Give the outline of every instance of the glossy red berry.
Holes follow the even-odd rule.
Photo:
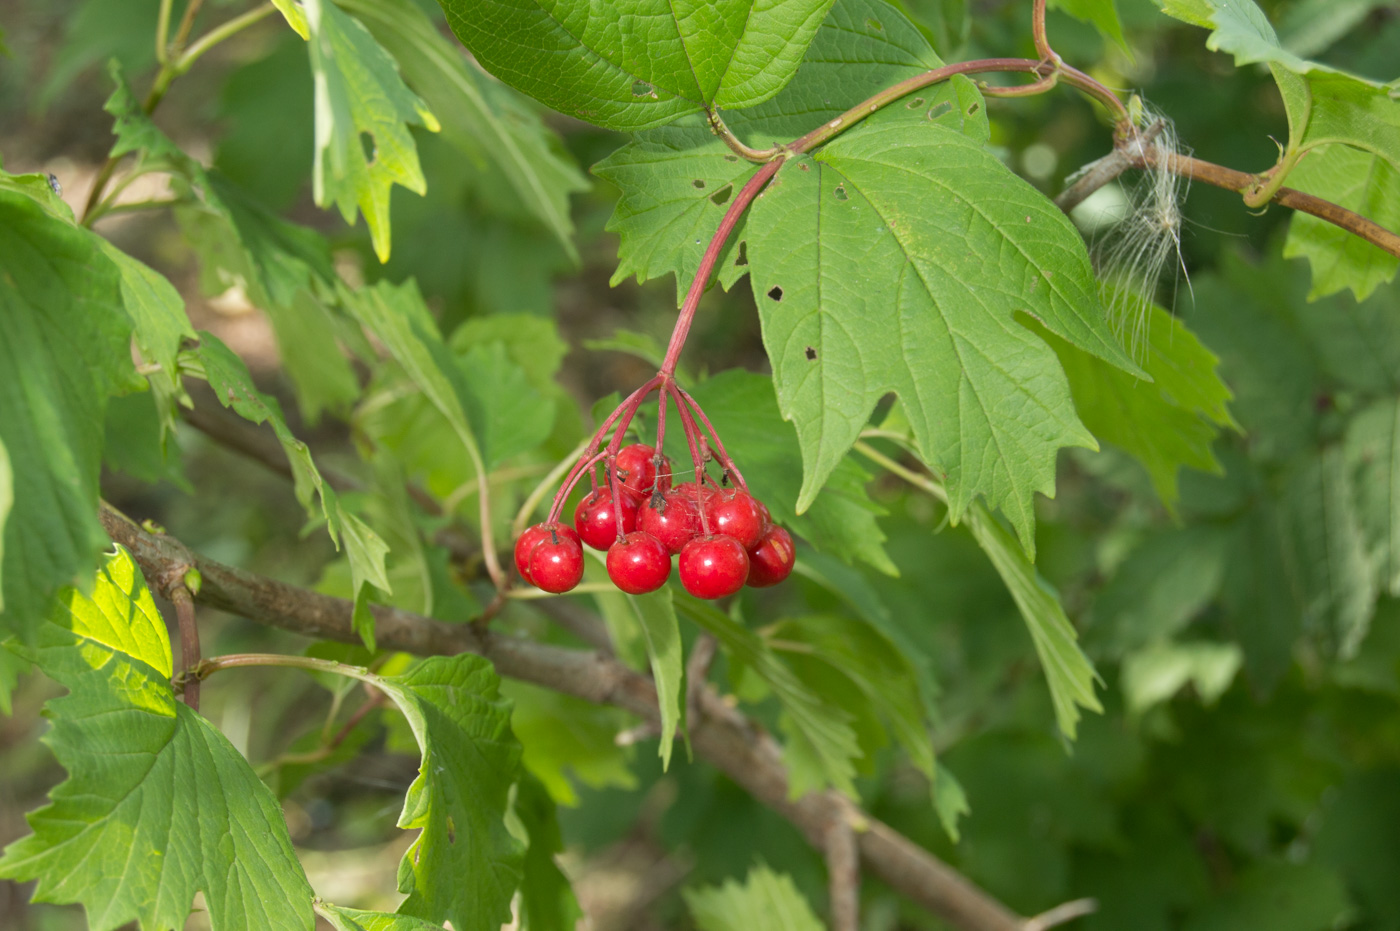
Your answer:
[[[658,496],[653,496],[643,503],[638,511],[637,529],[646,532],[660,541],[671,555],[679,553],[684,546],[701,531],[699,510],[692,500],[674,488],[671,492]]]
[[[638,500],[625,490],[621,492],[620,507],[623,525],[619,531],[611,492],[606,488],[599,488],[584,498],[576,508],[574,524],[581,540],[592,548],[605,551],[620,537],[635,530]]]
[[[682,550],[679,559],[679,572],[682,585],[693,596],[704,599],[716,599],[732,594],[742,588],[749,572],[749,558],[742,545],[732,536],[713,535],[693,538]]]
[[[618,588],[630,594],[642,594],[659,589],[669,578],[671,570],[671,557],[664,544],[646,532],[635,531],[613,544],[608,551],[606,564],[609,577]]]
[[[769,524],[766,528],[757,545],[748,551],[749,561],[747,584],[752,587],[759,588],[773,586],[783,581],[790,575],[795,563],[795,549],[791,535],[783,527]]]
[[[580,540],[573,528],[565,524],[556,522],[552,523],[538,523],[526,529],[517,540],[515,546],[515,565],[522,577],[528,582],[533,582],[529,572],[529,561],[531,553],[535,546],[544,540],[551,539],[551,530],[560,538],[572,539],[576,544]]]
[[[672,485],[672,470],[669,458],[662,454],[659,470],[656,461],[656,451],[653,446],[642,444],[633,444],[621,449],[615,461],[615,469],[619,480],[627,490],[641,497],[652,493],[668,491]]]
[[[531,551],[528,565],[529,573],[527,577],[538,587],[551,593],[561,593],[569,591],[579,583],[583,574],[583,561],[582,548],[577,540],[560,533],[538,542]]]
[[[729,535],[737,539],[746,550],[750,550],[757,545],[764,531],[764,519],[755,499],[745,491],[736,489],[728,492],[721,492],[707,501],[707,515],[710,533]]]
[[[720,491],[708,485],[700,485],[693,481],[677,484],[673,489],[694,503],[707,502],[720,495]]]

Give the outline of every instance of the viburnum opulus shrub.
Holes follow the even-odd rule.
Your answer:
[[[1400,826],[1400,294],[1399,13],[1387,2],[820,0],[277,0],[23,1],[1,13],[0,169],[0,569],[1,927],[409,930],[579,927],[830,928],[1395,928]]]

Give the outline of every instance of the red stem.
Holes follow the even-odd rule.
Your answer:
[[[744,212],[785,161],[783,158],[776,158],[762,166],[749,180],[735,197],[706,249],[683,304],[659,373],[664,378],[672,378],[701,297],[722,248]]]
[[[603,436],[628,409],[634,413],[644,397],[652,391],[658,389],[663,383],[664,379],[658,374],[628,396],[608,417],[595,433],[587,449],[581,456],[566,478],[555,498],[548,517],[549,522],[557,521],[563,503],[576,484],[582,471],[600,460],[596,455]]]
[[[677,385],[676,390],[684,401],[688,403],[692,410],[694,415],[704,426],[713,440],[717,455],[726,472],[732,475],[739,487],[747,493],[747,484],[734,461],[729,457],[717,432],[699,404],[682,388]]]

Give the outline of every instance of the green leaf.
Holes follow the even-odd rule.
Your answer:
[[[211,388],[222,404],[255,424],[270,423],[291,467],[297,499],[312,520],[324,519],[330,536],[338,549],[344,543],[352,575],[355,628],[369,648],[374,648],[373,617],[369,611],[366,585],[371,584],[387,593],[391,592],[385,566],[388,547],[370,527],[345,509],[332,488],[321,476],[306,445],[291,433],[276,399],[258,392],[243,361],[210,333],[200,333],[201,343],[194,353]]]
[[[4,611],[5,526],[14,503],[14,476],[10,458],[2,438],[0,438],[0,612]],[[8,690],[0,687],[0,691],[8,702]],[[4,712],[8,715],[8,703]]]
[[[441,123],[443,138],[478,163],[493,162],[529,212],[556,236],[572,261],[578,262],[568,201],[569,194],[589,187],[576,165],[561,152],[557,138],[538,117],[499,85],[481,76],[410,0],[344,0],[339,4],[359,18],[397,61],[408,82],[422,97]]]
[[[1400,597],[1400,399],[1390,398],[1375,402],[1355,415],[1348,426],[1345,442],[1345,454],[1355,485],[1357,515],[1379,574],[1380,587],[1394,597]]]
[[[1051,0],[1050,7],[1059,9],[1081,21],[1091,24],[1104,36],[1126,51],[1128,47],[1114,0]]]
[[[640,282],[675,273],[678,302],[688,288],[709,241],[732,198],[758,167],[734,155],[699,119],[692,119],[641,134],[593,168],[595,174],[620,188],[620,197],[606,229],[620,234],[619,265],[611,283],[616,284],[635,274]],[[916,27],[897,10],[878,0],[838,0],[821,26],[802,64],[802,78],[764,105],[727,116],[732,130],[751,145],[762,146],[788,142],[882,89],[943,64]],[[971,83],[959,78],[927,89],[870,117],[869,122],[939,122],[984,141],[988,130],[980,96]],[[747,271],[747,264],[740,264],[743,221],[731,236],[720,278],[726,289]]]
[[[797,508],[804,511],[888,391],[901,395],[921,457],[946,482],[952,518],[959,521],[979,494],[1009,516],[1027,553],[1034,553],[1033,493],[1053,494],[1055,456],[1060,447],[1097,445],[1075,413],[1065,377],[1052,349],[1015,319],[1021,311],[1080,348],[1140,376],[1107,326],[1082,241],[1064,214],[974,141],[939,124],[912,127],[899,123],[856,128],[813,157],[790,158],[753,209],[746,225],[751,276],[783,416],[794,421],[804,453],[804,481]]]
[[[317,913],[324,917],[338,931],[440,931],[441,926],[412,917],[402,915],[347,908],[326,903],[319,903],[316,908]]]
[[[974,536],[995,567],[1013,598],[1029,630],[1048,683],[1060,731],[1068,738],[1074,739],[1079,718],[1078,706],[1098,713],[1103,711],[1095,693],[1094,682],[1098,678],[1092,664],[1078,646],[1076,630],[1065,614],[1057,592],[1036,570],[1009,532],[980,505],[974,504],[969,514],[969,526]]]
[[[664,771],[669,768],[674,737],[677,729],[685,725],[682,699],[683,667],[682,645],[671,587],[664,587],[658,591],[645,595],[625,597],[645,637],[647,654],[657,692],[661,721],[659,752]]]
[[[755,495],[768,505],[776,521],[809,541],[815,548],[851,564],[861,561],[890,576],[898,573],[884,549],[885,536],[876,519],[885,513],[864,491],[871,476],[849,456],[834,469],[830,480],[803,514],[796,513],[802,462],[795,430],[780,417],[771,378],[731,369],[694,387],[691,393],[706,412]]]
[[[529,841],[524,861],[521,888],[521,928],[525,931],[574,931],[583,914],[568,880],[554,859],[564,848],[554,802],[539,781],[526,775],[517,784],[514,812],[525,829]]]
[[[615,709],[600,706],[560,693],[509,680],[502,685],[503,692],[513,703],[512,728],[523,748],[522,761],[527,771],[541,782],[558,804],[576,807],[581,801],[571,778],[592,789],[614,787],[630,790],[636,788],[638,782],[629,767],[626,749],[616,746],[615,735],[627,726],[624,716]]]
[[[105,404],[109,394],[141,386],[130,360],[131,325],[121,309],[121,274],[100,249],[95,236],[56,217],[28,195],[0,189],[0,372],[0,442],[7,451],[12,501],[0,546],[4,630],[28,641],[42,617],[50,594],[60,586],[86,578],[108,539],[96,517]]]
[[[523,369],[510,358],[503,341],[474,345],[455,361],[460,372],[464,404],[469,421],[475,426],[486,468],[491,469],[510,457],[539,445],[550,435],[556,409],[534,388]]]
[[[1140,714],[1155,705],[1169,700],[1189,682],[1205,705],[1213,705],[1231,684],[1243,661],[1242,651],[1236,644],[1198,642],[1158,642],[1132,652],[1124,660],[1121,671],[1123,692],[1130,712]]]
[[[932,781],[936,778],[933,746],[923,713],[927,703],[921,692],[916,670],[890,639],[869,624],[849,618],[829,615],[813,615],[780,622],[764,633],[771,648],[791,655],[793,662],[805,661],[822,664],[851,683],[878,716],[891,728],[915,767]]]
[[[1345,145],[1327,145],[1310,152],[1289,175],[1288,185],[1356,212],[1391,230],[1400,227],[1400,170],[1392,162]],[[1365,301],[1377,287],[1394,279],[1400,259],[1340,227],[1298,210],[1291,220],[1283,256],[1290,258],[1306,258],[1312,266],[1313,278],[1309,299],[1320,298],[1350,287],[1357,301]]]
[[[477,0],[440,0],[452,29],[487,71],[553,108],[612,130],[633,131],[661,125],[683,114],[714,107],[737,109],[754,106],[776,95],[791,78],[833,0],[781,0],[772,4],[746,0],[722,0],[718,2],[641,0],[584,8],[553,0]]]
[[[731,879],[716,887],[683,890],[683,897],[697,927],[702,931],[749,931],[756,927],[782,929],[786,931],[820,931],[823,927],[788,875],[774,872],[764,865],[752,867],[744,884]]]
[[[487,660],[471,654],[425,659],[403,676],[372,677],[404,714],[423,755],[419,774],[408,790],[398,827],[421,831],[407,851],[399,867],[399,890],[408,895],[398,911],[433,922],[449,920],[458,931],[494,931],[511,918],[510,902],[521,879],[524,851],[504,825],[507,795],[519,772],[520,747],[510,732],[510,703],[499,696],[499,678]]]
[[[680,610],[716,638],[735,661],[749,669],[770,687],[782,706],[779,725],[785,736],[784,759],[789,771],[789,798],[796,799],[810,791],[819,791],[829,785],[855,798],[853,761],[862,754],[851,724],[852,716],[842,708],[825,702],[807,687],[760,637],[710,605],[685,596],[679,602]]]
[[[1094,634],[1106,641],[1110,655],[1119,656],[1157,640],[1168,640],[1185,627],[1218,595],[1225,569],[1228,534],[1209,525],[1174,528],[1149,537],[1131,551],[1098,596],[1093,607]]]
[[[1300,632],[1301,618],[1301,597],[1294,568],[1285,555],[1280,516],[1275,503],[1266,500],[1257,504],[1235,523],[1226,557],[1222,593],[1226,624],[1245,651],[1245,666],[1258,690],[1265,692],[1272,690],[1291,664],[1293,647]]]
[[[1054,348],[1066,373],[1077,410],[1084,423],[1097,438],[1121,448],[1143,464],[1168,511],[1175,514],[1178,496],[1178,471],[1185,466],[1217,474],[1221,468],[1211,448],[1222,427],[1237,427],[1225,406],[1232,396],[1216,371],[1218,360],[1178,319],[1154,304],[1148,308],[1145,329],[1146,354],[1141,366],[1154,380],[1148,383],[1108,364],[1037,327],[1032,327]]]
[[[962,786],[950,770],[940,764],[937,768],[932,787],[934,807],[944,831],[955,845],[960,839],[958,820],[972,811]]]
[[[273,4],[283,16],[291,28],[304,40],[309,40],[310,36],[305,12],[296,0],[272,0]]]
[[[559,334],[557,324],[553,319],[523,314],[494,314],[467,319],[453,331],[448,342],[450,349],[460,357],[478,345],[498,343],[503,345],[511,362],[520,367],[536,391],[547,393],[555,384],[554,379],[571,347]]]
[[[1284,542],[1303,600],[1304,627],[1315,629],[1343,660],[1353,656],[1369,629],[1378,592],[1356,508],[1356,499],[1343,450],[1331,445],[1306,458],[1292,473],[1284,490],[1283,521]]]
[[[1194,911],[1182,925],[1184,931],[1233,931],[1244,928],[1268,928],[1272,931],[1322,931],[1344,925],[1352,919],[1353,911],[1347,890],[1339,876],[1323,866],[1308,862],[1297,863],[1261,860],[1243,873],[1227,891]]]
[[[251,927],[310,931],[312,891],[295,856],[280,806],[244,759],[210,723],[176,700],[170,685],[171,656],[166,627],[130,556],[119,547],[99,571],[92,597],[68,590],[40,632],[32,658],[70,693],[47,704],[53,727],[45,739],[70,776],[50,793],[51,804],[27,816],[35,833],[9,846],[0,862],[0,878],[37,881],[35,901],[84,904],[94,931],[105,931],[135,919],[148,929],[183,927],[196,892],[202,891],[214,931]]]
[[[364,216],[379,260],[387,261],[390,251],[389,202],[390,188],[397,183],[421,195],[427,189],[408,124],[422,125],[434,132],[440,127],[431,112],[401,81],[392,58],[357,20],[341,11],[331,0],[305,0],[304,7],[310,34],[310,58],[315,84],[316,139],[313,184],[315,203],[323,208],[335,203],[346,222],[354,222],[357,207]]]

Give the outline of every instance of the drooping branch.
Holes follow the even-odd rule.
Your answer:
[[[811,793],[792,800],[779,746],[761,729],[707,685],[696,695],[696,719],[689,722],[692,746],[701,757],[792,823],[816,849],[826,850],[832,824],[858,819],[865,828],[856,835],[860,858],[870,871],[899,892],[963,931],[1023,931],[1027,921],[981,890],[955,870],[893,829],[833,793]],[[426,655],[478,654],[491,660],[500,674],[598,703],[620,707],[653,726],[660,727],[658,698],[652,681],[606,655],[498,635],[472,625],[454,625],[386,606],[373,606],[378,643],[384,648]],[[151,534],[104,502],[99,515],[110,537],[128,549],[149,580],[168,578],[174,570],[197,569],[202,577],[196,601],[258,622],[314,638],[359,643],[352,621],[352,603],[234,568],[196,554],[168,535]]]

